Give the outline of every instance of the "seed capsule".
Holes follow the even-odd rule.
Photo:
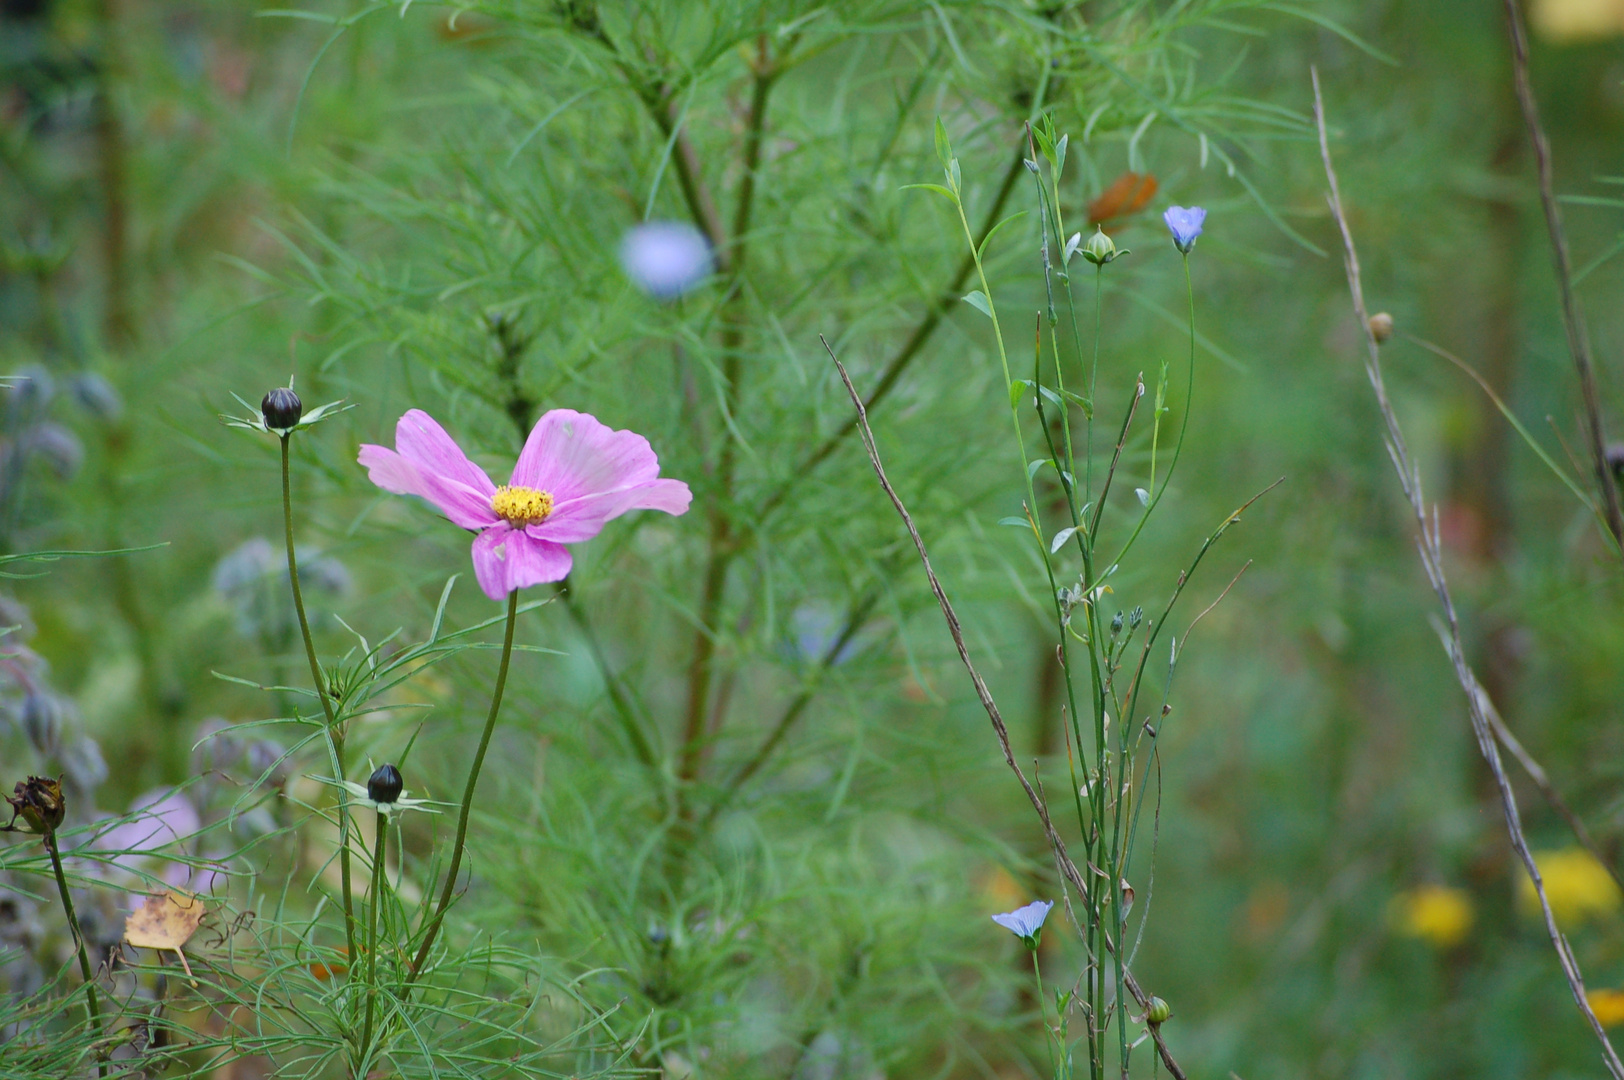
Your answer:
[[[1392,316],[1384,311],[1369,316],[1369,328],[1372,336],[1378,344],[1386,342],[1392,335],[1394,328],[1394,321]]]
[[[272,390],[265,395],[262,401],[262,416],[267,428],[279,432],[286,432],[298,424],[302,416],[303,408],[301,398],[289,387],[280,387]]]

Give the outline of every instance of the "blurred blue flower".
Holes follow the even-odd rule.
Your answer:
[[[1164,220],[1172,233],[1175,246],[1183,253],[1188,254],[1197,239],[1202,233],[1206,210],[1200,207],[1186,208],[1172,205],[1164,213]]]
[[[1034,948],[1047,915],[1053,905],[1053,901],[1036,901],[1011,912],[991,916],[992,920],[1009,930],[1026,943],[1029,948]]]
[[[625,272],[639,288],[658,300],[675,299],[694,288],[712,273],[713,259],[710,244],[702,233],[690,224],[668,221],[651,221],[636,226],[626,233],[621,245],[620,256]]]

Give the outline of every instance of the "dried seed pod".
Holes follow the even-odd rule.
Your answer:
[[[1369,317],[1369,327],[1371,335],[1378,344],[1386,342],[1392,335],[1394,328],[1394,321],[1392,316],[1385,312],[1379,312]]]
[[[65,803],[59,781],[53,779],[32,776],[15,784],[13,796],[6,797],[6,801],[13,809],[13,817],[7,828],[14,828],[18,817],[22,818],[27,831],[43,835],[53,834],[63,821],[65,814]]]

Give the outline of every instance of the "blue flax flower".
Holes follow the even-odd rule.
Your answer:
[[[1164,213],[1164,220],[1172,234],[1175,245],[1183,254],[1188,254],[1202,231],[1206,212],[1205,208],[1171,206]]]
[[[1036,901],[1009,913],[991,915],[992,920],[1008,929],[1018,937],[1030,948],[1036,948],[1046,916],[1053,906],[1053,901]]]

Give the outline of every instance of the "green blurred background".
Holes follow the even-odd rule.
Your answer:
[[[1396,319],[1382,362],[1444,537],[1471,655],[1504,716],[1614,859],[1624,830],[1620,572],[1589,519],[1466,378],[1406,337],[1432,340],[1474,364],[1561,462],[1583,450],[1575,387],[1497,2],[1080,4],[1087,46],[1050,55],[1037,4],[742,4],[310,5],[305,19],[244,2],[5,0],[0,18],[0,373],[48,375],[55,397],[9,392],[0,499],[5,551],[168,546],[12,582],[72,738],[93,738],[107,769],[77,761],[102,811],[214,768],[192,744],[214,726],[276,715],[275,699],[214,676],[296,681],[301,662],[284,607],[275,449],[216,421],[294,374],[307,406],[346,397],[357,407],[296,440],[296,491],[326,653],[350,647],[335,614],[375,641],[400,625],[421,636],[450,573],[458,625],[497,614],[473,586],[459,532],[369,487],[353,456],[411,406],[427,408],[497,475],[538,409],[572,406],[649,435],[667,474],[695,487],[693,513],[624,519],[578,553],[572,600],[525,617],[521,655],[476,827],[464,925],[617,974],[601,981],[602,1002],[652,1020],[648,1064],[672,1076],[1029,1076],[1044,1068],[1017,943],[985,917],[1055,890],[1051,864],[856,440],[802,476],[808,453],[851,421],[818,333],[869,387],[951,281],[965,245],[941,203],[902,184],[934,181],[933,118],[951,130],[976,215],[993,201],[1039,91],[1073,140],[1067,227],[1125,170],[1157,177],[1157,196],[1107,224],[1132,254],[1107,271],[1101,415],[1118,416],[1134,374],[1183,361],[1183,278],[1159,219],[1169,202],[1210,210],[1192,265],[1201,345],[1189,440],[1177,481],[1111,600],[1156,611],[1201,538],[1252,493],[1285,478],[1225,539],[1192,587],[1181,626],[1251,566],[1189,641],[1163,733],[1155,877],[1141,854],[1136,888],[1152,912],[1135,971],[1176,1013],[1164,1032],[1192,1076],[1597,1076],[1599,1057],[1524,900],[1495,795],[1443,652],[1360,357],[1308,108],[1317,64],[1370,302]],[[919,522],[1018,745],[1056,788],[1064,769],[1040,566],[1000,518],[1020,512],[1021,484],[984,319],[956,304],[873,417],[882,453]],[[1610,420],[1616,420],[1624,319],[1624,8],[1598,0],[1548,0],[1534,6],[1534,65]],[[670,140],[592,39],[597,19],[643,46],[628,66],[674,78],[700,176],[731,215],[757,47],[717,28],[794,25],[767,45],[805,50],[773,88],[740,301],[713,285],[667,305],[639,294],[616,261],[622,233],[643,216],[685,216]],[[357,743],[383,761],[423,723],[407,786],[449,794],[482,718],[493,658],[478,651],[413,682],[429,712],[378,713]],[[698,638],[715,650],[696,800],[713,799],[792,707],[782,748],[715,817],[693,865],[672,873],[659,858]],[[1624,987],[1624,917],[1615,885],[1590,862],[1552,862],[1552,893],[1592,988]],[[1042,291],[1031,215],[989,249],[1016,354]],[[69,764],[30,745],[19,696],[0,745],[6,780]],[[1529,833],[1542,853],[1573,848],[1566,826],[1517,775]],[[264,853],[260,888],[314,872],[320,836]],[[737,550],[710,619],[702,595],[719,527]],[[640,764],[618,713],[663,734],[661,760]],[[1075,970],[1075,948],[1057,931],[1044,944],[1049,971]],[[818,661],[853,609],[865,618],[836,663]],[[742,375],[729,422],[721,418],[730,359]],[[222,782],[204,816],[223,815],[235,796]],[[1022,172],[1007,209],[1031,209]]]

